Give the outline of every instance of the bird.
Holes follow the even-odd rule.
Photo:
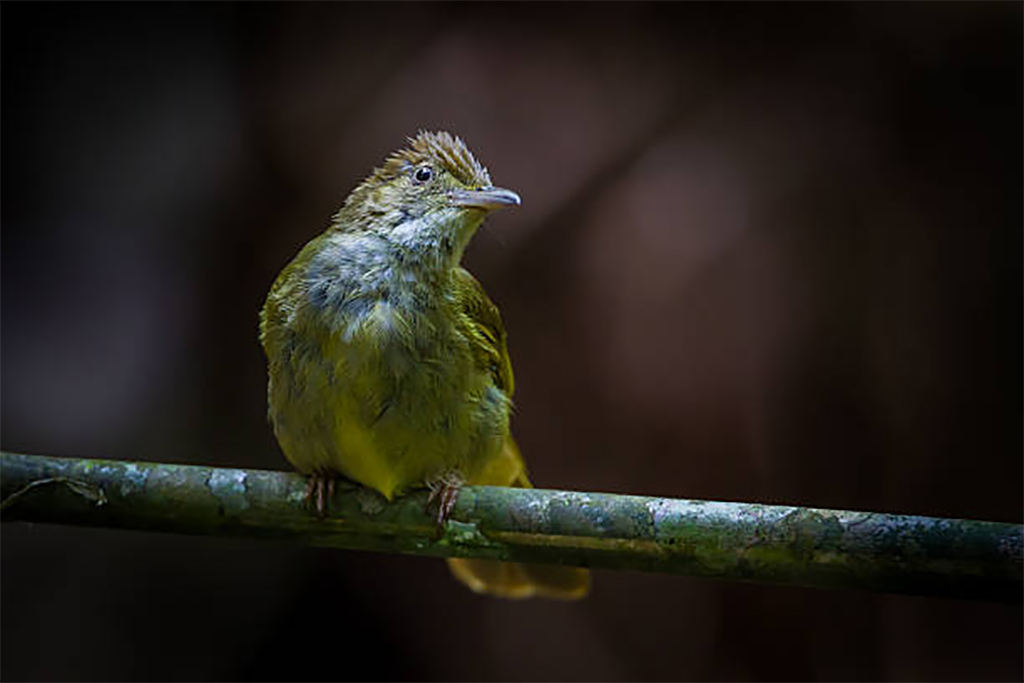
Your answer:
[[[510,431],[514,381],[502,316],[477,279],[461,266],[462,255],[483,221],[493,211],[522,203],[517,193],[493,185],[489,173],[460,138],[447,132],[419,131],[351,191],[324,231],[306,244],[276,278],[260,311],[259,334],[268,366],[268,415],[281,450],[294,467],[309,478],[308,496],[321,516],[332,495],[335,478],[343,477],[376,491],[389,500],[416,489],[430,489],[430,501],[438,503],[438,524],[443,526],[463,484],[532,487],[523,458]],[[576,600],[590,592],[590,571],[573,567],[452,558],[447,560],[454,576],[476,592],[507,598],[541,597]]]

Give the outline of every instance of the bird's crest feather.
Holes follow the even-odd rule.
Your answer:
[[[375,178],[381,180],[397,176],[413,166],[428,162],[441,166],[463,183],[472,187],[487,187],[492,184],[487,169],[480,164],[460,138],[444,131],[436,132],[420,131],[417,136],[408,138],[409,147],[393,153],[374,174]]]

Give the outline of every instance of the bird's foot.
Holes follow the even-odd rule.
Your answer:
[[[308,504],[312,504],[315,508],[319,518],[325,518],[326,508],[334,494],[335,488],[335,473],[325,470],[317,470],[309,475],[307,481],[306,499]]]
[[[454,506],[457,500],[458,495],[464,483],[464,479],[460,473],[452,471],[429,484],[430,492],[427,501],[427,510],[429,514],[431,504],[436,500],[438,501],[437,524],[437,534],[440,536]]]

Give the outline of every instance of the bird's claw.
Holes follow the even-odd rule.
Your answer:
[[[435,482],[430,485],[430,493],[427,500],[427,512],[434,500],[438,500],[438,509],[436,519],[436,528],[437,536],[441,535],[444,527],[454,507],[463,484],[462,477],[455,475],[449,475]]]
[[[335,490],[335,474],[324,470],[318,470],[309,475],[307,481],[306,499],[308,504],[313,504],[319,518],[324,518],[326,513],[326,508],[334,494]]]

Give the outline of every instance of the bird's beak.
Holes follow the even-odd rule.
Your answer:
[[[518,194],[507,189],[491,187],[468,190],[455,190],[450,193],[450,198],[453,205],[468,208],[475,208],[490,211],[508,206],[521,205],[521,200]]]

